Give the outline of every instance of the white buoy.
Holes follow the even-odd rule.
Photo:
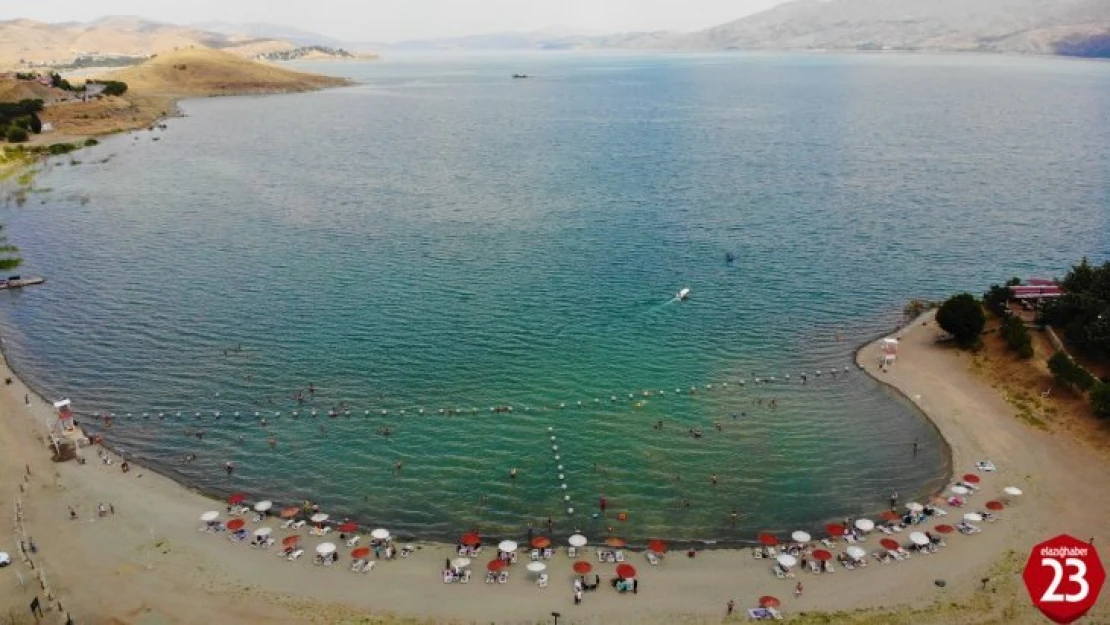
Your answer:
[[[404,414],[407,412],[403,409],[401,409],[400,412],[400,414]]]
[[[475,407],[476,408],[472,408],[472,414],[476,414],[478,411],[479,410]]]
[[[566,490],[568,488],[566,483],[562,483],[564,484],[561,484],[561,488],[564,490]]]
[[[260,412],[256,411],[255,415],[256,417],[260,416]],[[179,413],[178,413],[179,415],[181,414]]]
[[[557,468],[559,471],[563,471],[564,470],[564,466],[561,464],[560,463],[557,467]]]
[[[599,403],[599,399],[598,398],[594,398],[594,403]]]
[[[758,377],[754,379],[754,383],[758,384],[759,383],[762,381]]]
[[[739,380],[739,384],[742,386],[746,385],[745,384],[745,380],[744,379],[740,379],[742,380]]]
[[[419,414],[423,415],[425,411],[424,408],[420,408],[419,410]]]
[[[280,413],[282,412],[278,411],[276,412],[275,413],[275,417],[278,417],[282,414]]]
[[[491,406],[490,408],[490,412],[492,413],[495,412],[495,408]]]
[[[550,426],[548,428],[548,432],[553,432],[554,430],[554,428]]]
[[[821,375],[821,371],[819,370],[817,370],[816,373],[817,376],[820,376]]]
[[[634,398],[634,394],[633,393],[629,393],[628,396],[630,399]]]
[[[553,445],[552,448],[553,451],[558,451],[558,447],[557,445]]]
[[[728,385],[728,383],[723,381],[722,386],[727,387]]]
[[[132,415],[131,413],[127,413],[126,416],[126,417],[130,418]],[[198,415],[199,417],[199,412]]]
[[[682,391],[678,388],[676,388],[675,391],[676,394],[681,392]]]
[[[564,495],[564,501],[570,501],[570,499],[569,495]]]
[[[200,417],[200,413],[198,411],[195,415],[195,417],[199,418]]]
[[[572,508],[567,508],[567,511],[568,515],[573,515],[574,513],[574,509]]]
[[[560,480],[564,480],[565,479],[565,475],[562,473],[561,472],[558,476],[558,477]]]
[[[234,414],[235,417],[239,417],[240,416],[240,412],[238,411],[237,410]]]
[[[513,412],[513,406],[510,405],[506,407],[508,412]]]
[[[146,418],[148,418],[148,413],[143,413],[143,417]]]
[[[559,455],[555,455],[554,458],[557,461],[561,460]]]
[[[790,375],[789,374],[785,374],[785,379],[789,380],[790,379]]]
[[[565,402],[560,402],[559,407],[560,409],[564,409],[566,405]]]
[[[555,436],[551,436],[550,439],[553,442],[557,441]]]
[[[387,410],[383,409],[381,412],[382,415],[386,415],[388,412]]]
[[[214,414],[215,417],[219,417],[220,416],[220,412],[219,411],[215,411]]]
[[[369,410],[365,410],[365,415],[368,416],[369,416],[370,412]]]
[[[707,391],[709,389],[712,389],[712,384],[707,384],[706,387]]]
[[[664,395],[665,393],[665,391],[661,389],[660,391],[659,389],[659,393],[660,395]]]
[[[848,372],[849,371],[849,367],[847,366],[844,367],[844,372]]]
[[[580,408],[582,406],[582,402],[580,399],[577,403],[577,404]]]
[[[159,418],[164,418],[165,414],[163,413],[159,413]]]

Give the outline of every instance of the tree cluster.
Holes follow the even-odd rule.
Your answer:
[[[1057,382],[1063,386],[1077,391],[1084,392],[1093,388],[1098,381],[1084,369],[1076,363],[1064,351],[1057,351],[1048,361],[1048,366]]]
[[[41,133],[42,123],[38,115],[43,109],[43,101],[39,99],[25,99],[18,102],[6,102],[0,103],[0,135],[10,142],[15,143],[26,141],[31,133]]]
[[[1043,304],[1041,315],[1042,322],[1060,329],[1069,346],[1085,356],[1099,360],[1110,359],[1110,261],[1098,266],[1091,265],[1086,257],[1081,262],[1073,266],[1061,283],[1067,294]]]
[[[1013,291],[1008,287],[1020,285],[1020,278],[1013,278],[1004,285],[992,285],[988,291],[984,294],[983,299],[984,306],[990,311],[998,317],[1003,318],[1009,314],[1008,303],[1013,296]]]
[[[1026,359],[1031,358],[1034,354],[1031,337],[1029,332],[1023,320],[1018,316],[1009,316],[1004,318],[1000,327],[999,331],[1008,348],[1015,353],[1019,358]]]
[[[86,84],[97,84],[105,86],[102,93],[109,96],[119,96],[124,94],[127,90],[128,86],[125,82],[110,80],[89,80]]]

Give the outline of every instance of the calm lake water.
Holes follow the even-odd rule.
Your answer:
[[[1059,275],[1080,256],[1110,257],[1110,64],[1056,60],[926,56],[552,56],[422,59],[307,66],[359,79],[353,88],[311,94],[188,101],[166,131],[138,132],[52,162],[26,206],[2,210],[9,237],[25,251],[24,273],[48,276],[46,286],[0,295],[0,326],[12,364],[49,398],[71,397],[81,414],[116,413],[108,438],[129,453],[203,489],[285,501],[318,500],[326,511],[426,537],[448,537],[472,526],[510,535],[552,517],[561,536],[578,527],[596,537],[610,524],[627,537],[733,541],[877,510],[895,489],[907,500],[942,487],[949,469],[941,440],[910,405],[851,367],[854,347],[894,326],[908,297],[938,297],[1010,277]],[[609,498],[609,520],[593,519],[601,492]],[[351,416],[312,418],[346,401]],[[312,383],[317,391],[299,405],[292,394]],[[693,289],[688,302],[671,301],[684,285]],[[733,528],[730,509],[745,515]]]

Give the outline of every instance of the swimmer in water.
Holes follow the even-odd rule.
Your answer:
[[[511,468],[509,475],[510,479],[514,479],[518,476],[518,472],[517,468]]]
[[[711,484],[715,487],[718,483],[718,477],[716,474],[712,474],[710,480]]]
[[[399,460],[394,463],[394,472],[396,473],[400,473],[403,467],[403,462]]]
[[[274,437],[270,437],[268,441],[271,448],[272,449],[276,449],[277,441],[278,440]]]
[[[715,429],[718,431],[722,431],[722,425],[719,421],[715,423]]]
[[[233,473],[235,466],[233,462],[229,461],[225,463],[225,469],[227,474],[230,475]]]

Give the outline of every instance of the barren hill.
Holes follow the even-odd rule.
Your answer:
[[[158,55],[143,64],[110,73],[105,78],[127,82],[131,90],[138,94],[177,97],[309,91],[349,83],[345,79],[314,74],[298,72],[259,62],[248,60],[230,52],[203,48],[192,48]]]

